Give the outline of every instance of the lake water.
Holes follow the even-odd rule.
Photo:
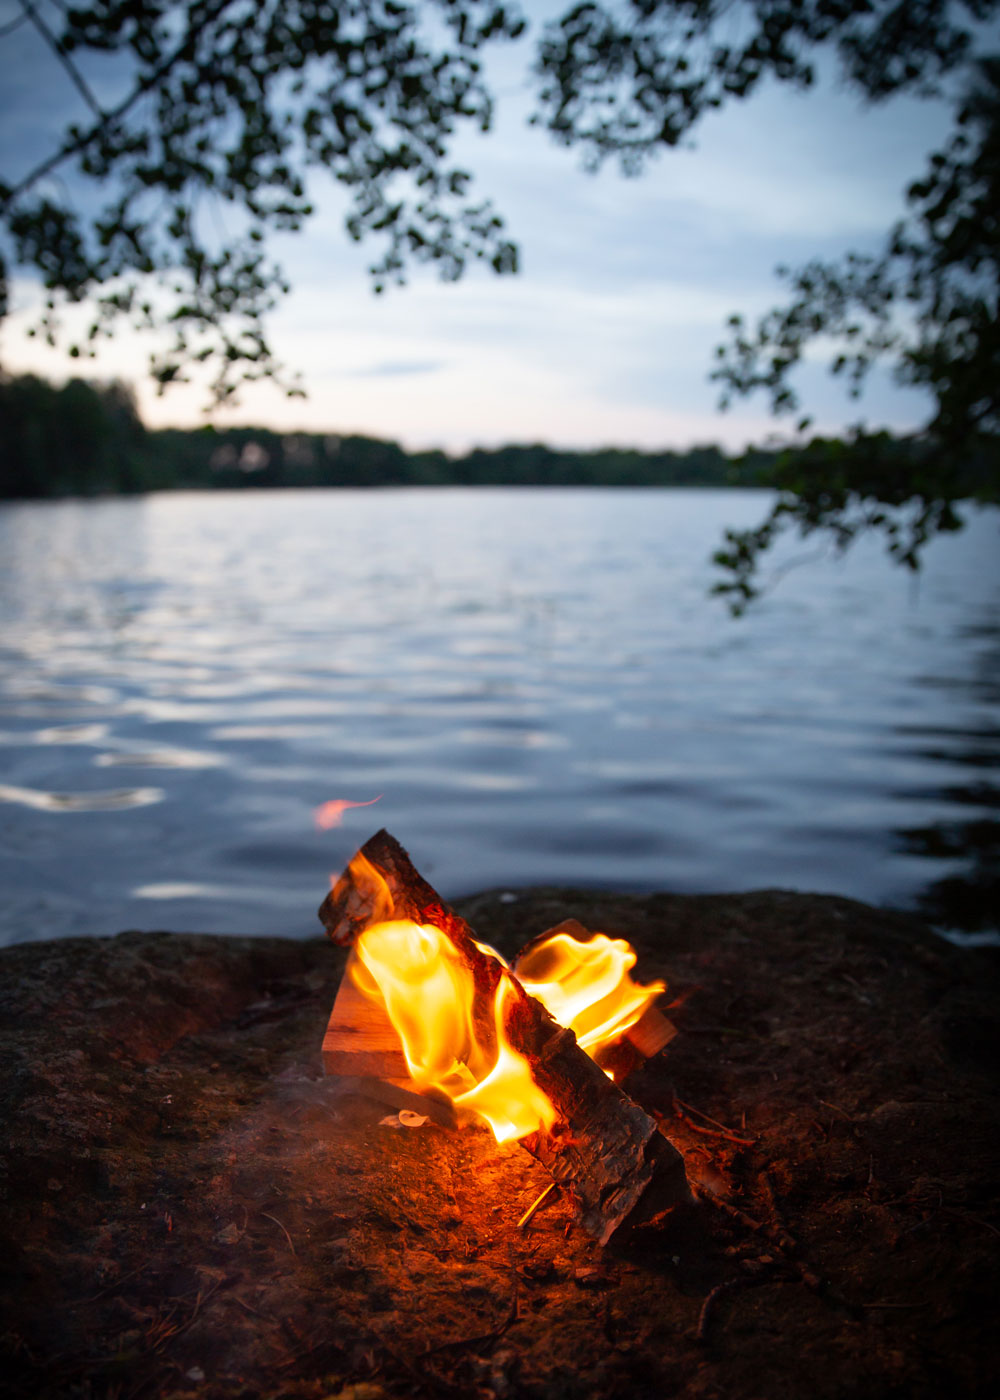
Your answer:
[[[764,515],[768,497],[751,491],[481,490],[169,494],[142,499],[8,505],[0,510],[0,871],[5,891],[0,942],[114,932],[127,927],[303,935],[320,929],[314,914],[333,871],[381,824],[390,828],[445,896],[542,882],[698,893],[774,886],[835,893],[905,908],[925,904],[940,927],[990,925],[981,894],[996,877],[1000,670],[1000,565],[996,512],[979,514],[964,534],[934,543],[917,587],[867,542],[842,563],[824,559],[791,571],[756,610],[736,621],[707,593],[714,573],[707,559],[725,525],[749,525]],[[370,800],[377,806],[347,812],[339,829],[318,831],[312,811],[327,799]]]

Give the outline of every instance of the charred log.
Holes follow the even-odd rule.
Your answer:
[[[522,1145],[545,1166],[573,1200],[583,1227],[604,1245],[621,1226],[635,1224],[690,1198],[682,1157],[661,1132],[655,1120],[629,1099],[579,1047],[572,1032],[560,1027],[541,1004],[527,994],[514,977],[504,1008],[504,1031],[512,1047],[527,1060],[535,1082],[547,1094],[557,1113],[557,1123],[551,1132],[538,1131],[522,1139]],[[383,829],[363,846],[320,909],[320,917],[335,942],[350,943],[370,924],[390,917],[435,926],[445,934],[471,974],[475,988],[473,1015],[483,1027],[490,1025],[498,982],[505,974],[499,962],[478,947],[472,929],[444,904],[437,892],[419,875],[402,846]]]

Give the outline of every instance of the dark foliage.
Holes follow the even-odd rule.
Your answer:
[[[488,129],[493,105],[474,57],[483,43],[519,34],[523,22],[490,0],[428,0],[423,9],[382,0],[104,0],[101,4],[66,9],[58,36],[46,26],[37,6],[29,11],[90,109],[87,121],[68,125],[58,146],[34,168],[0,186],[0,205],[14,265],[34,268],[50,295],[40,331],[55,338],[60,304],[94,298],[95,316],[79,355],[126,317],[135,326],[170,330],[174,343],[153,360],[152,371],[163,386],[179,378],[190,364],[211,362],[215,398],[229,398],[241,381],[279,374],[262,322],[287,284],[264,247],[267,231],[299,229],[310,214],[309,173],[321,167],[352,193],[346,231],[355,239],[373,235],[383,250],[371,269],[378,287],[401,278],[407,261],[433,261],[447,278],[459,277],[468,258],[485,258],[498,272],[514,270],[517,256],[490,204],[469,198],[470,174],[450,164],[448,142],[460,122]],[[116,60],[114,71],[130,75],[127,90],[113,107],[101,106],[86,78],[97,56]],[[68,193],[56,195],[49,175],[71,171],[92,192],[85,213]],[[228,240],[213,234],[212,212],[220,206],[237,209],[240,234]],[[150,278],[158,279],[166,295],[150,292]]]
[[[0,379],[0,498],[32,498],[140,491],[159,483],[146,431],[140,420],[129,388],[117,382],[96,386],[74,378],[60,389],[34,376]]]
[[[838,264],[811,263],[799,270],[778,269],[794,291],[791,302],[765,315],[752,331],[737,314],[712,376],[724,385],[723,407],[736,396],[764,391],[775,414],[802,413],[792,376],[810,345],[822,338],[836,343],[831,369],[857,398],[873,365],[887,364],[899,384],[928,391],[934,407],[922,430],[904,443],[859,425],[846,441],[814,440],[783,453],[775,476],[780,498],[758,528],[729,532],[715,559],[725,574],[717,589],[738,613],[759,593],[760,559],[787,527],[822,536],[842,551],[865,529],[881,531],[894,558],[915,570],[932,535],[961,528],[958,502],[1000,500],[1000,57],[979,56],[974,45],[974,26],[996,16],[996,0],[749,0],[735,7],[704,0],[637,0],[625,7],[580,4],[547,32],[538,62],[544,120],[559,140],[581,146],[592,167],[616,156],[627,173],[636,173],[659,147],[676,145],[708,110],[750,95],[767,76],[805,88],[814,82],[816,55],[833,51],[843,81],[871,103],[905,92],[926,96],[948,93],[949,74],[960,88],[953,137],[908,191],[909,216],[891,231],[880,257],[849,254]],[[799,416],[797,435],[806,434],[811,420]]]
[[[843,550],[865,528],[883,532],[891,553],[910,569],[918,568],[922,547],[935,532],[960,529],[957,502],[1000,502],[1000,58],[980,63],[975,82],[958,114],[956,133],[946,148],[930,157],[926,176],[909,187],[910,216],[893,230],[880,257],[849,255],[838,264],[812,263],[786,276],[794,299],[763,317],[752,332],[734,316],[731,344],[719,348],[718,377],[728,395],[765,391],[776,414],[797,412],[800,400],[790,378],[809,344],[822,335],[838,346],[830,369],[845,379],[856,398],[875,363],[889,360],[898,383],[930,391],[935,407],[923,430],[904,443],[858,429],[848,444],[814,441],[784,456],[775,479],[782,493],[762,525],[751,531],[730,532],[717,560],[731,575],[720,587],[738,610],[755,595],[758,560],[779,532],[793,524],[805,535],[821,529]]]
[[[510,446],[453,458],[440,451],[408,453],[394,442],[353,435],[286,433],[257,428],[146,431],[139,418],[130,393],[122,384],[93,385],[74,379],[61,389],[33,376],[0,379],[0,439],[6,448],[0,462],[0,499],[20,499],[174,488],[238,488],[425,486],[441,485],[604,486],[713,486],[762,484],[775,455],[757,452],[732,460],[714,446],[697,447],[683,453],[648,453],[610,448],[589,452],[563,452],[542,445]]]
[[[713,0],[632,0],[625,4],[579,3],[547,30],[539,50],[540,118],[565,144],[581,144],[594,165],[611,156],[620,160],[629,174],[641,168],[645,158],[660,147],[676,145],[706,112],[751,95],[767,77],[808,89],[815,82],[815,61],[821,51],[834,52],[842,78],[873,101],[907,90],[926,95],[937,92],[943,76],[968,60],[972,45],[971,23],[995,14],[996,0],[783,0],[744,0],[736,5]]]

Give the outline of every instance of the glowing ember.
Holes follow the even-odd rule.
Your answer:
[[[345,811],[349,809],[367,807],[373,805],[381,800],[381,793],[377,798],[362,802],[357,802],[343,799],[327,801],[314,810],[314,819],[317,827],[323,830],[331,829],[340,825]]]

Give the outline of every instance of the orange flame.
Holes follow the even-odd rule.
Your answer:
[[[334,898],[346,905],[353,916],[364,921],[365,927],[390,920],[394,911],[394,898],[387,882],[377,867],[359,850],[352,859],[346,871],[340,877],[330,876],[330,882]]]
[[[528,1062],[510,1046],[505,1033],[503,1007],[512,985],[511,978],[506,974],[500,978],[494,1000],[494,1016],[498,1049],[496,1064],[484,1080],[456,1100],[456,1105],[473,1110],[486,1119],[499,1142],[520,1138],[537,1129],[551,1130],[556,1120],[556,1112],[549,1098],[534,1080]]]
[[[636,961],[636,953],[627,941],[596,933],[585,943],[562,931],[527,949],[518,960],[514,972],[526,991],[542,1003],[558,1023],[573,1030],[582,1049],[595,1058],[601,1050],[622,1037],[637,1022],[650,1004],[665,990],[665,983],[657,981],[642,987],[631,979],[630,972]]]
[[[352,971],[355,982],[368,997],[382,1004],[400,1039],[410,1074],[418,1089],[443,1094],[458,1108],[473,1111],[488,1123],[498,1141],[508,1141],[554,1125],[556,1113],[550,1100],[533,1079],[528,1061],[511,1046],[505,1030],[504,1006],[516,980],[545,1006],[558,1023],[573,1030],[582,1049],[593,1058],[628,1031],[665,987],[662,981],[639,987],[629,975],[637,956],[627,941],[596,934],[585,943],[564,932],[552,935],[523,953],[513,974],[496,951],[481,943],[476,946],[503,966],[490,1015],[476,1019],[476,985],[471,971],[447,936],[436,927],[392,918],[392,896],[378,871],[359,855],[350,866],[353,878],[361,883],[378,919],[359,936]]]
[[[374,799],[363,802],[358,802],[347,800],[333,800],[325,802],[315,809],[313,815],[317,827],[322,830],[328,830],[340,825],[344,813],[347,809],[366,807],[374,804],[381,800],[381,794]]]
[[[432,926],[393,920],[368,927],[358,940],[354,979],[367,996],[382,1000],[401,1042],[411,1076],[419,1089],[443,1092],[458,1108],[472,1110],[487,1121],[498,1141],[508,1141],[554,1124],[556,1113],[549,1099],[533,1080],[527,1061],[510,1046],[504,1030],[504,1004],[512,985],[509,972],[501,975],[494,999],[492,1024],[480,1029],[474,1022],[475,986],[473,976],[446,935]]]

